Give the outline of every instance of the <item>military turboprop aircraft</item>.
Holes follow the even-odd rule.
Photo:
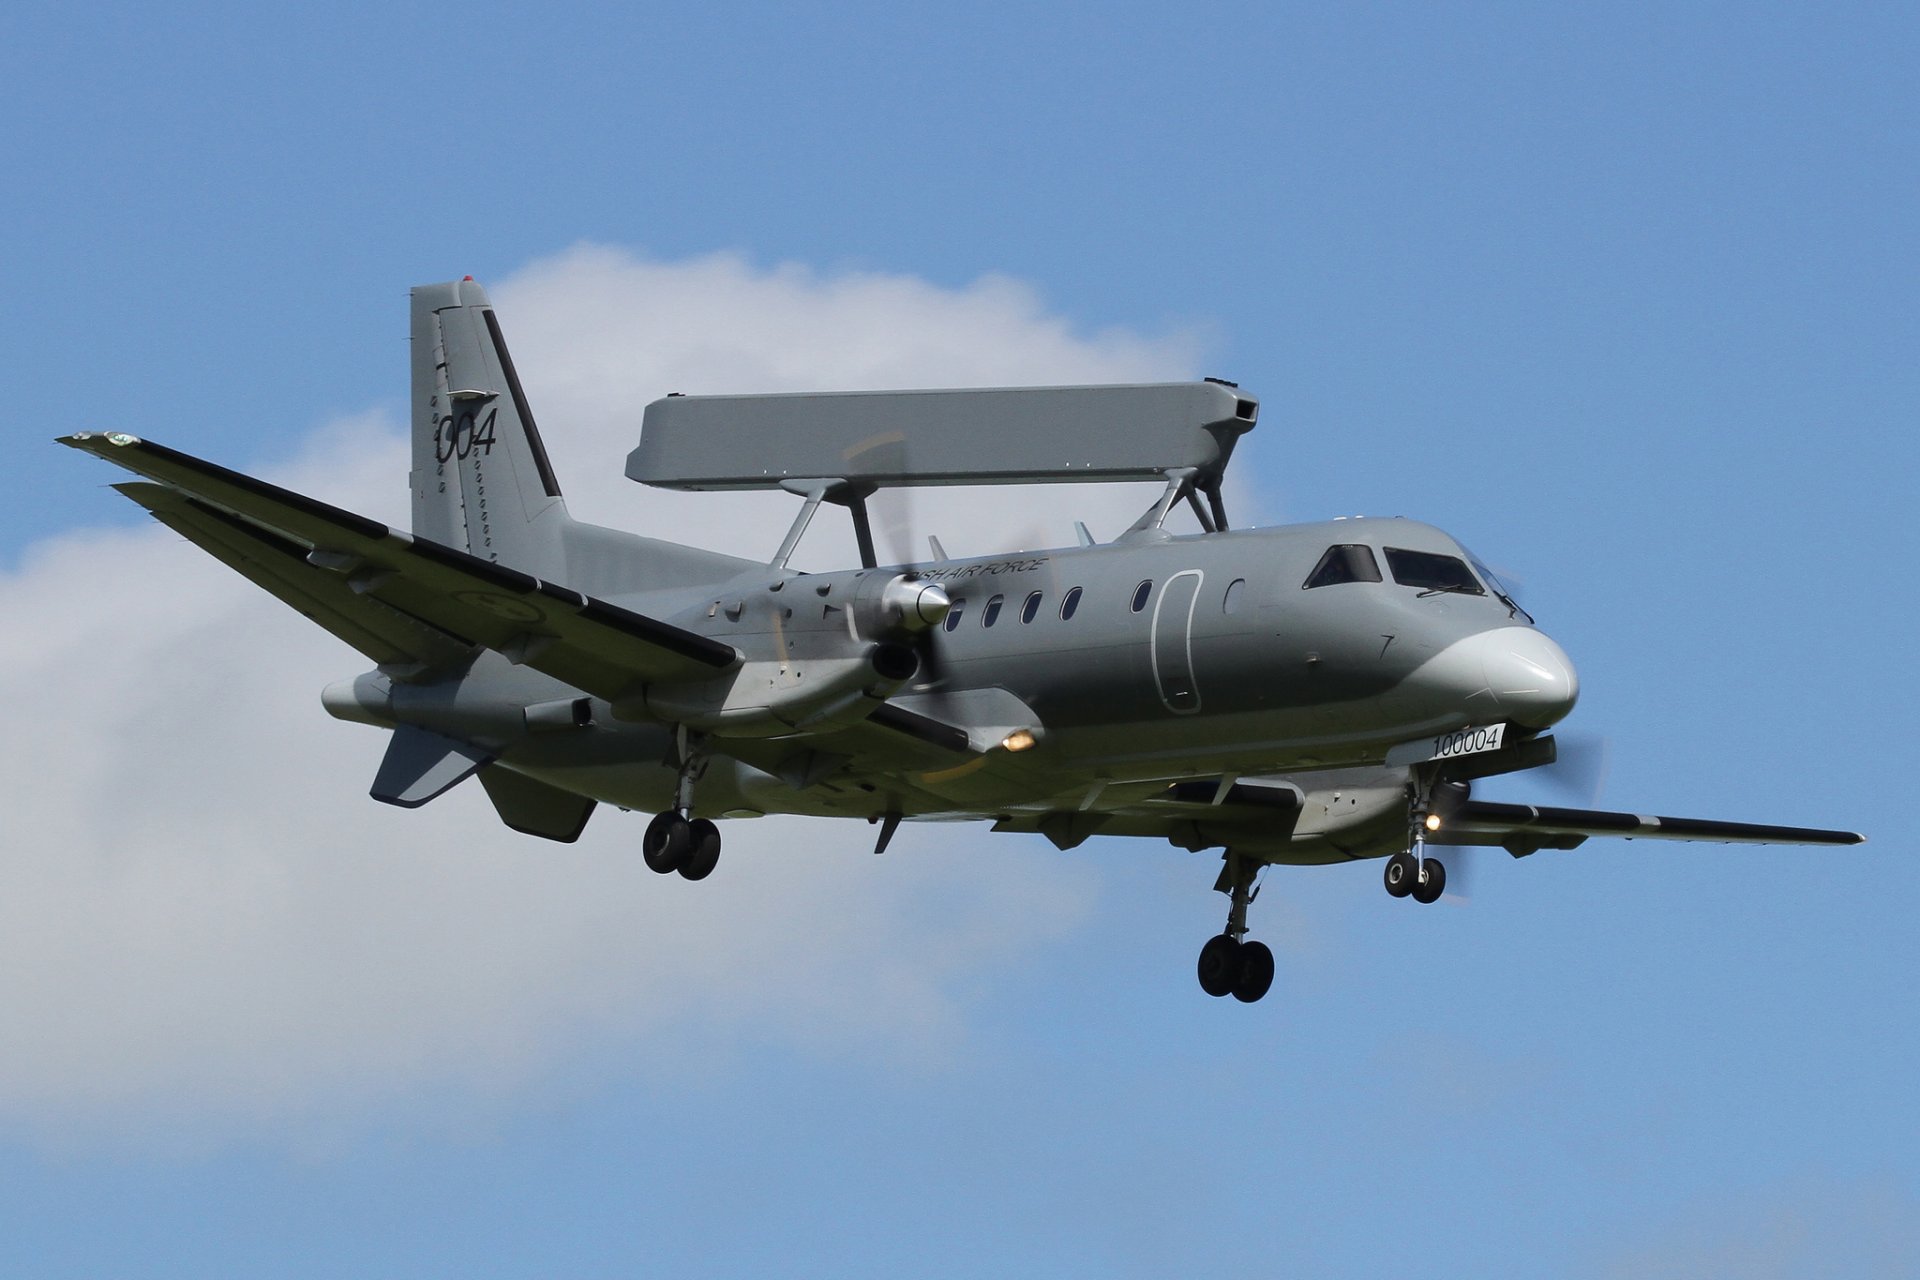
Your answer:
[[[412,532],[407,533],[119,431],[61,439],[144,477],[115,487],[168,526],[360,651],[377,669],[323,691],[329,713],[393,731],[370,793],[379,801],[416,808],[475,774],[509,828],[556,841],[577,840],[598,802],[655,813],[640,843],[649,868],[699,881],[714,871],[723,843],[716,819],[788,812],[867,819],[882,853],[903,819],[978,819],[1070,848],[1095,835],[1156,837],[1193,852],[1220,848],[1228,922],[1201,950],[1198,977],[1206,993],[1256,1002],[1274,979],[1272,951],[1244,935],[1263,867],[1383,858],[1387,892],[1431,904],[1447,875],[1432,846],[1500,846],[1517,857],[1606,837],[1853,845],[1856,833],[1490,802],[1472,796],[1475,781],[1552,763],[1550,728],[1574,707],[1574,666],[1485,567],[1439,528],[1397,518],[1230,530],[1220,484],[1235,444],[1258,420],[1258,403],[1230,383],[753,396],[668,396],[649,405],[627,475],[681,490],[786,489],[803,500],[791,532],[764,563],[575,522],[569,515],[487,295],[471,278],[412,291]],[[880,566],[865,501],[882,486],[1126,479],[1161,481],[1155,503],[1116,540],[1048,551],[963,559]],[[862,567],[803,574],[788,563],[822,503],[850,511]],[[1176,536],[1164,523],[1175,504],[1189,505],[1202,531]]]

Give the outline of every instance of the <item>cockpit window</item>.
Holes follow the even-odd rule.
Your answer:
[[[1394,580],[1401,585],[1421,588],[1427,592],[1449,592],[1484,596],[1485,591],[1464,562],[1458,557],[1387,547],[1385,553]]]
[[[1359,582],[1381,582],[1382,576],[1372,550],[1368,546],[1356,544],[1334,545],[1328,549],[1303,584],[1303,590],[1342,583]]]

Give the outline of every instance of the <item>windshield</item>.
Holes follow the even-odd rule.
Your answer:
[[[1448,592],[1477,595],[1486,594],[1464,562],[1457,557],[1389,547],[1384,550],[1394,581],[1402,585],[1421,588],[1426,592]]]
[[[1478,557],[1468,552],[1469,559],[1474,569],[1498,599],[1509,608],[1511,615],[1522,617],[1530,624],[1534,622],[1533,618],[1515,599],[1507,583]]]

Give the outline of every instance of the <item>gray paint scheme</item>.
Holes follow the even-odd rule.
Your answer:
[[[652,402],[645,411],[641,440],[626,462],[627,477],[650,485],[683,490],[769,489],[798,480],[835,479],[863,485],[929,485],[1149,479],[1190,468],[1207,488],[1224,472],[1236,440],[1255,425],[1258,401],[1221,382],[1189,383],[726,396],[672,396]]]
[[[366,655],[378,668],[324,692],[332,715],[396,730],[375,798],[417,805],[476,771],[509,827],[556,840],[576,839],[597,801],[657,813],[676,804],[678,740],[694,730],[708,752],[689,807],[711,818],[797,812],[893,821],[977,819],[1072,846],[1094,835],[1148,836],[1257,863],[1322,863],[1404,852],[1423,812],[1443,823],[1432,842],[1498,844],[1519,855],[1601,835],[1854,844],[1852,833],[1505,806],[1467,798],[1471,780],[1550,761],[1549,727],[1572,709],[1578,684],[1566,655],[1495,590],[1437,591],[1385,579],[1304,586],[1331,545],[1469,557],[1443,530],[1409,520],[1354,520],[1174,536],[1149,516],[1115,543],[811,575],[580,523],[568,516],[484,291],[469,280],[414,290],[413,533],[399,531],[129,435],[80,434],[62,440],[142,476],[117,487],[159,519]],[[792,458],[812,467],[849,437],[913,419],[912,457],[922,479],[954,478],[968,458],[1010,447],[1010,422],[1125,422],[1103,466],[1222,466],[1237,431],[1214,430],[1245,396],[1214,383],[1128,388],[664,400],[668,464],[634,455],[641,478],[729,477],[724,439],[702,453],[682,431],[716,413],[763,433],[803,405]],[[1475,726],[1504,726],[1505,745],[1484,755],[1388,767],[1388,752]],[[950,597],[952,625],[923,630],[896,607],[901,584]],[[997,475],[1030,478],[1059,459],[1042,440]],[[998,425],[960,433],[967,406],[994,408]],[[1169,429],[1155,434],[1151,407],[1167,406]]]

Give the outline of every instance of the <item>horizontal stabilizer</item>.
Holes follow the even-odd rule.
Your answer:
[[[489,765],[479,771],[480,781],[504,823],[515,831],[565,843],[577,842],[596,806],[596,801],[495,765]]]
[[[1429,840],[1439,844],[1495,844],[1529,852],[1534,848],[1569,847],[1580,838],[1595,836],[1708,842],[1845,846],[1861,844],[1866,837],[1854,832],[1807,828],[1476,801],[1470,801],[1445,816],[1442,827]]]
[[[374,799],[401,807],[418,808],[442,794],[490,762],[494,755],[472,746],[413,726],[402,725],[395,730],[370,792]]]
[[[193,500],[188,508],[144,492],[130,495],[231,565],[233,556],[282,567],[295,558],[334,577],[337,588],[324,594],[303,575],[296,591],[280,591],[239,564],[234,566],[307,613],[295,596],[326,594],[338,606],[348,593],[366,597],[430,630],[422,660],[479,645],[507,654],[513,660],[612,701],[646,683],[705,678],[736,665],[740,655],[729,645],[435,542],[410,536],[363,517],[130,435],[83,433],[60,440],[162,484]],[[358,610],[347,619],[365,631],[371,614]]]

